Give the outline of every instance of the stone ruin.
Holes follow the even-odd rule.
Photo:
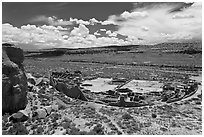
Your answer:
[[[82,78],[82,74],[80,71],[70,72],[69,71],[61,72],[55,71],[51,72],[49,79],[45,78],[36,78],[28,74],[30,73],[25,74],[23,66],[24,57],[22,49],[18,48],[11,44],[2,44],[2,56],[3,54],[2,61],[2,109],[3,113],[13,113],[26,108],[27,102],[27,94],[28,84],[30,84],[29,87],[38,86],[42,85],[46,83],[65,95],[72,98],[79,99],[83,101],[93,101],[102,103],[113,106],[126,107],[141,107],[139,106],[151,105],[145,101],[145,96],[148,96],[148,94],[137,95],[137,93],[133,93],[133,91],[126,89],[118,89],[114,91],[105,92],[100,95],[105,98],[108,96],[112,96],[114,100],[119,96],[119,100],[115,102],[111,100],[101,100],[101,96],[96,99],[93,97],[91,100],[87,98],[87,94],[84,93],[80,86],[83,80]],[[176,101],[181,99],[189,95],[192,95],[195,91],[197,86],[195,85],[193,89],[185,89],[185,96],[177,97],[177,96],[170,98],[166,93],[162,95],[159,99],[168,103]],[[124,96],[119,95],[124,92],[125,93],[127,92],[127,95],[131,101],[125,102],[126,94],[122,94]],[[113,81],[116,82],[127,82],[126,78],[125,79]],[[105,93],[107,96],[103,96]],[[190,90],[191,92],[186,93]],[[181,92],[178,92],[178,96],[179,94]],[[167,98],[167,100],[163,99]],[[165,86],[164,89],[165,92]]]
[[[104,92],[93,93],[89,92],[88,93],[84,92],[83,86],[81,87],[83,79],[82,78],[82,73],[80,72],[76,72],[72,73],[68,71],[63,71],[65,72],[52,72],[50,75],[50,85],[51,85],[57,90],[63,93],[69,97],[82,100],[85,101],[94,101],[95,103],[99,103],[112,106],[125,107],[139,107],[151,105],[154,105],[154,102],[164,102],[169,103],[181,100],[190,96],[196,92],[197,88],[197,84],[196,82],[188,83],[184,86],[180,86],[180,89],[178,89],[178,84],[175,88],[166,89],[166,84],[163,88],[163,90],[158,92],[154,91],[149,92],[145,93],[134,92],[128,88],[120,88],[122,84],[123,85],[129,81],[121,79],[119,86],[114,90],[111,90]],[[174,93],[172,94],[168,95],[170,94],[168,93]],[[87,86],[91,86],[93,85],[89,85]]]

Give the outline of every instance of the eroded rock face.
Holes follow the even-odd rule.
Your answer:
[[[24,69],[22,64],[24,60],[23,50],[14,46],[15,45],[7,44],[2,44],[2,112],[5,113],[13,113],[25,108],[27,103],[27,80],[26,76],[24,72]]]

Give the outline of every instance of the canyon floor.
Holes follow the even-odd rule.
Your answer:
[[[36,89],[28,92],[28,104],[25,110],[29,113],[30,117],[27,121],[15,123],[8,121],[10,114],[3,115],[2,120],[2,130],[3,134],[37,134],[50,135],[54,134],[69,135],[146,135],[202,135],[202,75],[202,54],[195,54],[191,55],[187,54],[156,52],[144,49],[144,53],[129,53],[125,52],[121,53],[115,52],[87,54],[66,54],[61,56],[45,57],[26,57],[24,63],[25,73],[31,73],[35,78],[43,77],[48,78],[51,71],[81,71],[83,78],[125,78],[129,80],[135,79],[146,80],[151,80],[164,82],[173,81],[181,81],[184,77],[188,77],[194,79],[201,84],[195,94],[183,100],[171,103],[163,103],[150,106],[125,108],[120,107],[109,106],[92,102],[87,102],[71,98],[66,96],[50,86],[43,88],[36,86]],[[50,109],[47,115],[42,118],[38,118],[34,117],[32,112],[46,107]]]

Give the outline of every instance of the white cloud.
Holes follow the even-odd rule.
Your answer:
[[[138,44],[144,44],[144,41],[139,40],[137,37],[133,36],[129,36],[125,39],[129,42],[129,44],[137,45]]]
[[[28,49],[32,48],[57,48],[61,47],[72,48],[80,48],[95,47],[113,45],[126,45],[129,43],[128,42],[121,39],[119,39],[115,37],[102,37],[96,38],[96,36],[92,34],[89,34],[89,29],[84,25],[79,23],[79,27],[75,27],[70,33],[67,32],[62,28],[58,26],[49,26],[45,25],[41,26],[29,25],[24,25],[19,28],[13,26],[9,24],[3,24],[2,27],[2,36],[3,42],[7,42],[12,43],[19,45],[25,45],[28,47],[23,47]]]
[[[96,40],[96,36],[91,34],[87,36],[86,39],[92,41]]]
[[[100,23],[100,21],[99,21],[94,18],[93,18],[89,20],[90,24],[91,25],[95,25],[96,23]]]
[[[68,21],[61,19],[56,19],[58,18],[54,16],[52,17],[48,17],[48,23],[51,25],[58,26],[71,25],[73,24],[69,21]]]
[[[106,31],[106,29],[100,29],[100,31]]]
[[[183,40],[189,40],[193,38],[192,35],[186,32],[177,32],[179,33],[169,34],[163,34],[162,32],[163,37],[164,37],[168,40],[173,41],[178,39]]]
[[[70,18],[69,21],[63,19],[59,19],[55,16],[49,17],[42,15],[41,16],[37,16],[37,17],[31,19],[30,22],[44,22],[50,25],[56,26],[60,26],[73,25],[74,23],[79,24],[90,25],[90,23],[95,23],[100,22],[98,21],[94,18],[90,19],[89,21],[85,21],[81,19],[74,18]]]
[[[103,21],[98,21],[97,19],[93,18],[88,21],[85,21],[81,19],[76,19],[70,18],[69,21],[61,19],[59,19],[54,16],[52,17],[40,16],[37,18],[35,18],[31,21],[41,21],[51,25],[34,26],[36,25],[24,25],[18,28],[13,26],[9,24],[2,24],[2,41],[17,44],[27,44],[27,46],[37,46],[37,48],[45,48],[60,47],[75,48],[96,47],[100,46],[117,45],[140,44],[153,44],[162,42],[173,41],[179,41],[195,39],[201,39],[202,35],[202,14],[201,10],[202,8],[201,3],[194,3],[191,7],[185,8],[182,11],[170,13],[169,12],[173,5],[160,5],[159,8],[155,5],[151,7],[147,8],[138,8],[130,12],[126,11],[119,15],[111,15],[107,20]],[[109,30],[104,29],[105,27],[97,31],[93,34],[90,34],[89,28],[86,27],[86,25],[95,25],[99,23],[102,25],[114,24],[119,28],[117,31]],[[72,31],[70,32],[71,27],[64,25],[72,25],[79,24],[79,27],[74,27]],[[128,37],[125,39],[120,39],[116,37],[120,34]],[[100,35],[106,33],[106,36],[102,37]]]
[[[117,33],[115,32],[112,33],[109,29],[107,32],[106,30],[106,34],[111,37],[116,37],[117,35]]]
[[[120,25],[120,23],[116,21],[119,20],[126,20],[137,19],[144,18],[148,16],[148,12],[144,11],[135,11],[131,12],[125,11],[120,15],[119,16],[113,15],[109,16],[107,20],[101,22],[102,25],[107,25],[111,24],[116,25]]]
[[[140,18],[143,17],[141,18],[146,17],[148,16],[148,13],[145,11],[140,12],[134,11],[136,12],[130,12],[126,11],[124,12],[119,16],[125,19],[129,19],[134,18],[132,19],[138,18]]]
[[[64,38],[63,37],[64,32],[60,32],[62,31],[58,30],[62,28],[51,26],[47,26],[45,25],[38,27],[34,25],[25,25],[20,27],[22,28],[13,27],[12,25],[8,24],[3,24],[2,27],[2,41],[16,44],[27,44],[31,46],[36,45],[40,43],[40,48],[46,48],[49,44],[49,47],[56,46],[61,43],[61,42]],[[32,47],[27,47],[30,48]]]
[[[177,13],[173,15],[172,18],[174,19],[178,19],[191,18],[195,18],[193,17],[195,16],[190,13],[186,14],[188,13]]]
[[[74,36],[78,36],[85,37],[89,34],[89,30],[85,25],[81,24],[80,23],[78,29],[77,27],[73,27],[75,28],[71,31],[70,35]]]
[[[114,21],[111,19],[116,17],[114,16],[116,15],[113,15],[109,17],[109,19],[101,22],[102,25],[109,25],[113,24],[114,25],[119,25]]]
[[[97,39],[96,44],[99,45],[109,46],[110,45],[125,45],[130,44],[128,42],[121,39],[120,39],[113,37],[101,37]]]
[[[104,21],[100,24],[104,25],[108,25],[113,24],[115,23],[111,21],[106,21],[108,20]]]
[[[72,22],[61,19],[58,19],[58,18],[54,16],[50,17],[47,17],[43,15],[39,16],[38,16],[30,20],[30,22],[44,22],[50,24],[48,25],[61,26],[72,25]]]
[[[107,33],[105,34],[110,35],[111,33],[111,31],[109,30],[105,32]]]
[[[68,39],[70,37],[67,35],[63,35],[63,39]]]
[[[149,31],[149,28],[145,26],[143,26],[140,28],[144,31]]]
[[[129,36],[133,36],[137,38],[141,38],[145,40],[143,40],[147,44],[158,43],[163,42],[170,41],[170,37],[164,37],[161,33],[167,34],[172,37],[172,39],[179,41],[185,39],[202,39],[202,8],[201,3],[194,3],[193,5],[187,8],[184,8],[182,11],[170,13],[168,12],[173,8],[175,8],[175,5],[171,4],[164,4],[151,6],[147,8],[137,8],[130,12],[125,11],[120,15],[119,16],[113,15],[109,16],[108,20],[107,21],[113,22],[113,23],[118,25],[119,28],[117,32],[119,34]],[[174,37],[172,36],[178,36],[178,34],[183,34],[179,37]]]
[[[26,33],[22,33],[20,29],[16,27],[14,27],[11,25],[7,23],[5,24],[3,24],[2,27],[2,41],[5,42],[15,43],[15,44],[19,42],[20,41],[18,40],[23,41],[22,36],[25,36],[26,38],[27,34]],[[27,42],[29,42],[28,40]]]
[[[95,18],[92,18],[87,21],[85,20],[74,18],[70,17],[69,21],[63,19],[59,19],[55,16],[49,17],[43,15],[39,15],[41,16],[38,16],[34,18],[31,19],[30,22],[44,22],[50,25],[59,26],[73,25],[74,23],[77,24],[92,25],[94,25],[98,23],[99,24],[104,25],[108,25],[112,24],[117,25],[116,23],[111,20],[111,19],[111,15],[110,18],[109,16],[110,20],[100,21]],[[114,19],[115,17],[115,15],[112,16]]]
[[[100,36],[101,34],[97,32],[99,31],[97,31],[93,33],[95,34],[93,35]]]
[[[91,23],[89,21],[85,21],[81,19],[73,18],[75,19],[71,18],[70,17],[70,22],[75,22],[77,24],[89,25]]]
[[[71,48],[70,47],[78,48],[95,47],[107,46],[112,45],[125,45],[129,44],[128,42],[121,39],[120,39],[113,37],[101,37],[97,38],[95,37],[97,36],[91,34],[87,35],[87,37],[79,37],[81,36],[70,37],[65,41],[64,42],[63,46],[60,47],[67,47]]]

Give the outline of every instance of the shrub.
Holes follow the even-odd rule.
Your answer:
[[[133,118],[130,114],[126,113],[121,117],[124,119],[132,119]]]
[[[81,129],[75,128],[77,127],[72,127],[69,133],[71,135],[78,135],[80,130]]]
[[[203,104],[199,101],[196,101],[195,104],[197,105],[201,105]]]
[[[152,113],[152,118],[156,118],[158,116],[156,114]]]
[[[93,132],[97,135],[104,135],[104,126],[103,128],[101,124],[97,124],[93,129]]]

